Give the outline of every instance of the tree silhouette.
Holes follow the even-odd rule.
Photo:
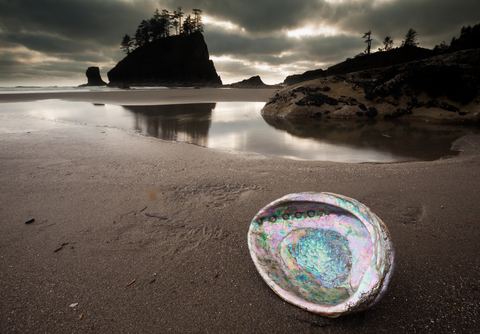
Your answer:
[[[444,40],[441,44],[435,46],[433,50],[434,51],[440,54],[444,53],[448,51],[449,47]]]
[[[461,36],[466,35],[467,35],[471,34],[472,30],[472,28],[470,25],[466,27],[464,26],[462,27],[461,32]]]
[[[198,9],[193,9],[193,13],[194,17],[193,19],[194,27],[194,31],[199,32],[203,32],[204,28],[204,26],[202,22],[201,13],[202,15],[202,10]]]
[[[128,54],[130,54],[131,51],[130,50],[134,45],[134,41],[127,33],[123,38],[121,44],[121,49]]]
[[[174,14],[175,16],[178,20],[178,25],[179,29],[177,33],[177,34],[181,34],[182,32],[182,18],[184,14],[184,12],[182,12],[182,8],[180,5],[175,12],[174,10]]]
[[[164,26],[162,21],[162,17],[158,9],[156,9],[153,16],[149,21],[149,35],[151,40],[155,40],[160,38],[163,36],[164,32]]]
[[[148,21],[144,20],[142,20],[135,33],[134,38],[134,43],[135,47],[139,47],[149,42],[150,40],[150,25]]]
[[[183,22],[182,21],[184,14],[180,5],[171,15],[168,10],[164,9],[160,12],[157,8],[155,11],[151,19],[141,21],[134,35],[133,39],[127,34],[123,39],[121,43],[121,49],[129,54],[131,48],[137,48],[144,45],[149,42],[170,36],[170,29],[174,27],[176,35],[188,35],[197,32],[204,32],[204,27],[201,16],[203,11],[199,9],[193,9],[192,14],[187,16]]]
[[[193,19],[192,20],[191,15],[187,15],[187,16],[184,21],[182,27],[182,31],[184,35],[188,35],[194,32],[195,27]]]
[[[365,52],[368,56],[370,54],[371,46],[372,39],[370,38],[371,36],[371,31],[370,29],[367,33],[366,32],[362,38],[366,38],[365,43],[367,43],[367,47],[365,51]]]
[[[478,25],[472,26],[462,27],[460,37],[458,38],[453,37],[449,47],[449,52],[467,49],[472,48],[480,48],[480,24],[476,24]]]
[[[164,9],[162,12],[160,19],[160,23],[163,29],[163,36],[161,37],[168,37],[170,34],[171,22],[171,18],[168,10]]]
[[[179,22],[175,16],[172,17],[173,19],[171,24],[174,29],[175,29],[175,34],[178,35],[179,26]]]
[[[402,43],[401,47],[415,47],[418,45],[417,38],[417,32],[411,28],[410,28],[407,33],[403,42]]]
[[[379,48],[378,51],[388,51],[392,49],[393,49],[393,40],[388,36],[386,36],[382,43],[383,43],[384,47],[383,48]]]

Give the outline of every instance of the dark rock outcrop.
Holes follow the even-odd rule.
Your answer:
[[[103,81],[101,77],[99,68],[97,67],[89,67],[86,71],[86,75],[88,80],[87,84],[80,85],[79,87],[90,86],[103,86],[107,85],[107,83]]]
[[[418,47],[414,47],[412,48],[399,48],[384,52],[377,52],[369,55],[359,56],[352,58],[328,68],[326,71],[321,69],[313,70],[305,72],[302,74],[291,75],[286,78],[283,83],[288,86],[294,85],[303,82],[321,78],[333,75],[339,75],[371,69],[385,67],[427,58],[435,55],[435,52],[431,50]]]
[[[230,85],[225,85],[226,87],[237,88],[262,88],[269,87],[261,80],[260,76],[254,76],[252,77],[236,83],[228,84]]]
[[[301,83],[281,90],[271,97],[262,110],[262,115],[294,119],[322,118],[331,119],[392,119],[397,118],[406,119],[427,120],[431,122],[468,123],[480,123],[480,49],[473,49],[432,57],[425,59],[383,68],[378,68],[341,75],[336,75]]]
[[[344,74],[378,68],[386,67],[428,58],[434,56],[435,52],[428,49],[417,47],[405,47],[403,48],[399,48],[383,52],[378,52],[368,55],[352,58],[328,68],[326,72],[327,76]]]
[[[213,63],[209,58],[208,49],[203,36],[200,32],[196,32],[187,36],[173,36],[157,40],[146,44],[134,50],[108,72],[109,84],[111,86],[153,85],[158,86],[221,86],[222,82],[216,71]]]
[[[299,74],[287,76],[283,83],[283,84],[288,86],[293,85],[298,83],[312,80],[324,77],[326,76],[326,71],[325,71],[321,69],[317,69],[317,70],[308,71],[303,73],[304,74]]]

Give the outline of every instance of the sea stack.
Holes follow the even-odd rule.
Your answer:
[[[113,69],[108,72],[109,86],[120,86],[124,85],[133,86],[137,85],[142,86],[175,86],[179,87],[194,86],[221,86],[222,82],[216,71],[213,63],[209,58],[208,49],[203,36],[199,31],[186,36],[171,36],[150,42],[134,50],[116,65]]]
[[[87,84],[80,85],[79,87],[90,86],[103,86],[107,85],[107,83],[103,81],[101,77],[99,68],[97,67],[89,67],[86,71],[86,75],[88,80]]]

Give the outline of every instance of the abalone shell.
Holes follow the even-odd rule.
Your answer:
[[[248,243],[251,256],[259,273],[268,285],[283,299],[306,310],[333,318],[341,315],[364,310],[376,304],[383,296],[391,279],[394,268],[394,250],[392,241],[386,226],[369,208],[352,198],[331,193],[298,193],[284,196],[261,209],[251,222],[248,235]]]

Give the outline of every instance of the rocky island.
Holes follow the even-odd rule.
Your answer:
[[[195,32],[189,35],[183,36],[178,35],[160,39],[153,41],[135,49],[129,54],[112,69],[108,72],[109,84],[111,86],[151,85],[160,86],[221,86],[222,82],[215,69],[213,62],[209,58],[208,49],[203,36],[202,32]]]
[[[80,85],[79,87],[96,86],[106,86],[107,84],[101,77],[100,73],[100,69],[97,67],[89,67],[86,71],[87,80],[88,80],[87,84]]]
[[[263,82],[261,78],[257,75],[241,81],[226,85],[224,85],[224,87],[229,88],[281,88],[281,86],[279,85],[268,85]]]

